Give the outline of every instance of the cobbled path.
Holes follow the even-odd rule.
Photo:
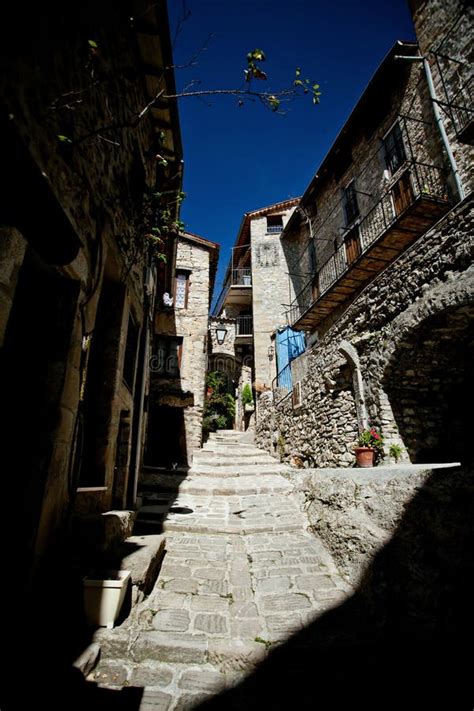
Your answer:
[[[259,665],[271,651],[329,609],[339,604],[352,591],[339,575],[331,557],[319,539],[307,530],[308,524],[282,466],[268,455],[241,441],[240,434],[228,431],[214,435],[201,451],[195,454],[193,468],[181,484],[177,498],[167,494],[166,476],[161,477],[162,491],[154,494],[141,511],[141,519],[151,526],[161,518],[167,537],[166,554],[156,585],[147,599],[134,608],[129,618],[121,627],[101,631],[96,635],[102,646],[102,661],[90,678],[100,685],[112,689],[134,686],[144,687],[140,710],[175,710],[195,708],[204,700],[234,685]]]

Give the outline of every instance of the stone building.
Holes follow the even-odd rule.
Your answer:
[[[2,400],[6,417],[2,455],[8,476],[4,481],[4,500],[15,504],[21,521],[8,555],[19,569],[14,577],[18,590],[29,582],[45,557],[63,541],[74,511],[82,515],[134,506],[144,432],[143,403],[148,386],[147,360],[152,332],[155,295],[170,290],[174,257],[176,209],[158,198],[159,191],[177,196],[181,188],[182,152],[176,101],[153,97],[175,91],[166,3],[141,0],[124,4],[109,2],[55,8],[50,14],[44,4],[27,10],[10,2],[2,20],[1,123],[2,178],[1,229],[1,288]],[[156,261],[156,250],[167,257],[168,266]],[[154,236],[161,227],[160,241]]]
[[[237,427],[243,427],[243,410],[241,400],[242,389],[246,382],[254,383],[258,390],[270,387],[277,373],[275,354],[275,333],[278,328],[286,327],[286,311],[293,296],[293,288],[279,237],[298,204],[298,199],[292,199],[246,213],[243,219],[234,245],[223,288],[214,311],[217,320],[214,325],[230,321],[233,325],[233,347],[232,380],[236,387],[237,400]],[[216,340],[213,336],[212,343],[212,354],[223,356]]]
[[[190,465],[192,451],[201,447],[208,337],[209,312],[219,253],[219,245],[188,232],[178,236],[176,262],[172,294],[158,302],[155,317],[155,335],[153,353],[150,363],[151,377],[151,389],[149,398],[147,443],[145,460],[146,466],[171,468],[174,464],[184,468]]]
[[[472,12],[461,3],[412,2],[418,43],[397,42],[380,65],[327,155],[280,237],[295,295],[288,312],[289,325],[307,333],[309,348],[290,364],[293,386],[292,394],[264,394],[258,403],[257,438],[260,444],[289,458],[295,456],[307,466],[351,466],[354,462],[353,443],[369,422],[381,426],[387,444],[402,446],[404,459],[417,462],[465,460],[470,457],[467,428],[473,340],[472,201],[472,109],[467,102],[471,82],[467,67],[472,49]]]

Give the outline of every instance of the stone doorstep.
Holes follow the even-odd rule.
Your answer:
[[[156,534],[143,536],[129,536],[123,543],[106,561],[106,565],[115,569],[124,570],[130,570],[132,583],[132,605],[138,604],[152,590],[158,576],[160,566],[165,552],[166,540],[165,536]]]

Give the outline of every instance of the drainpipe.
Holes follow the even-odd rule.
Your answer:
[[[443,122],[438,100],[435,89],[430,66],[426,57],[422,56],[411,56],[395,55],[394,59],[400,59],[412,61],[422,61],[423,63],[429,91],[430,96],[437,125],[446,151],[453,175],[460,201],[464,200],[465,194],[464,189],[460,177],[456,161],[451,149],[450,143]]]

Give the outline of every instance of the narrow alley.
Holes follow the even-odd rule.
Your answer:
[[[320,541],[307,530],[308,522],[299,507],[286,474],[288,469],[246,441],[246,434],[230,431],[221,431],[212,435],[202,451],[195,453],[193,469],[181,485],[177,500],[165,500],[173,475],[154,475],[161,480],[161,490],[147,495],[139,517],[152,527],[168,503],[169,512],[163,523],[166,537],[166,555],[154,590],[119,628],[97,632],[102,649],[102,661],[89,678],[103,687],[145,686],[141,708],[180,709],[189,708],[242,680],[277,646],[326,611],[341,602],[351,590],[338,573],[330,555]]]

